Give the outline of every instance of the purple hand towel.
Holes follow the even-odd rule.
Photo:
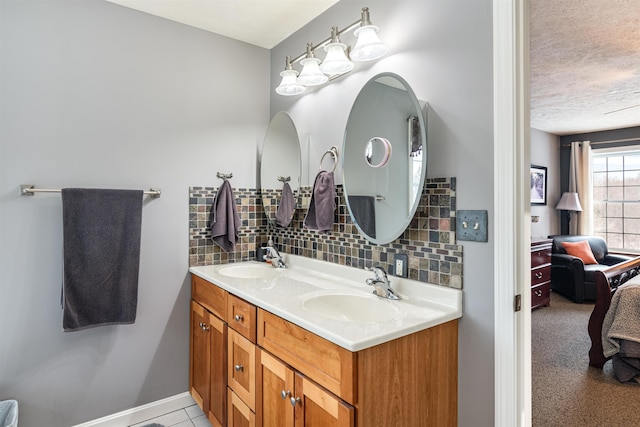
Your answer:
[[[335,200],[336,196],[334,182],[334,176],[333,172],[321,170],[317,175],[314,184],[309,208],[304,221],[304,226],[310,229],[321,231],[329,231],[333,228],[334,218],[334,214],[336,206]]]
[[[228,180],[224,180],[217,193],[211,208],[210,219],[209,225],[211,229],[212,240],[226,252],[233,250],[239,238],[239,232],[241,221],[236,209],[235,198],[230,184]]]
[[[276,225],[283,227],[287,227],[290,223],[292,219],[296,205],[293,193],[291,187],[286,181],[283,186],[280,202],[277,209],[276,216]]]
[[[136,316],[141,236],[141,225],[143,190],[123,190],[62,188],[64,262],[62,299],[64,331],[75,331],[105,325],[134,323]]]

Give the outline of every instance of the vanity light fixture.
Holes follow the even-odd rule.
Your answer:
[[[285,70],[280,73],[282,80],[276,91],[280,95],[290,96],[302,94],[307,86],[317,86],[351,71],[355,67],[352,61],[368,61],[377,59],[385,55],[389,49],[380,39],[377,34],[379,28],[371,24],[369,10],[366,6],[361,12],[361,19],[341,30],[337,27],[332,27],[330,37],[314,46],[308,42],[306,52],[293,59],[287,55]],[[340,40],[340,36],[355,29],[354,34],[357,38],[356,44],[353,50]],[[326,55],[323,61],[315,57],[315,50],[321,47],[325,49]],[[299,62],[303,66],[302,71],[299,75],[292,65]]]

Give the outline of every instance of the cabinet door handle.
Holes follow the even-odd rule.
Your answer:
[[[235,371],[240,372],[241,370],[242,372],[244,368],[243,365],[239,364],[236,364],[234,367]]]
[[[299,397],[293,398],[295,397],[291,397],[290,400],[291,405],[294,407],[301,401]]]
[[[290,393],[292,392],[283,390],[282,389],[281,394],[282,399],[286,399],[292,394]]]
[[[205,323],[204,322],[200,322],[199,325],[202,330],[206,332],[207,331],[209,330],[209,326]]]
[[[236,314],[234,317],[235,320],[239,322],[243,321],[243,316],[239,314]]]

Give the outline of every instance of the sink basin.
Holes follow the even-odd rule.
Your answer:
[[[387,321],[397,316],[401,311],[393,305],[393,301],[382,299],[376,296],[371,295],[343,294],[322,294],[311,296],[303,300],[302,307],[307,311],[329,319],[351,322],[362,323],[378,323]]]
[[[258,264],[254,265],[231,265],[218,269],[218,274],[229,277],[238,278],[251,279],[270,278],[274,277],[278,274],[278,270],[266,264],[262,265]]]

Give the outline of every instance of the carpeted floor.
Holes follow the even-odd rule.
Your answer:
[[[588,320],[594,304],[576,304],[558,294],[552,292],[551,306],[532,310],[532,427],[608,426],[613,427],[640,426],[640,386],[619,383],[616,379],[609,360],[602,371],[588,366],[588,353],[590,342],[587,331]]]

